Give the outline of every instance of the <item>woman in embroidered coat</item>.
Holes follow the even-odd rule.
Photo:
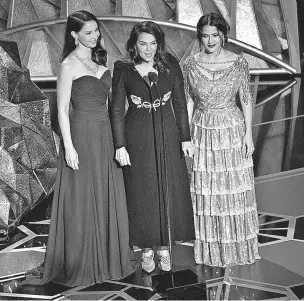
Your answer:
[[[155,246],[163,246],[168,243],[165,195],[167,190],[170,205],[171,226],[174,241],[189,240],[194,239],[193,216],[188,176],[184,155],[191,155],[192,145],[190,141],[190,135],[182,72],[176,59],[164,50],[164,34],[159,26],[152,22],[143,22],[135,25],[126,46],[129,56],[128,61],[117,61],[114,66],[111,111],[111,120],[117,161],[123,166],[129,216],[131,245],[146,248],[151,248]],[[150,82],[148,75],[151,71],[158,76],[157,85]],[[154,270],[152,253],[150,249],[146,249],[150,257],[148,271]],[[128,109],[125,116],[125,101],[127,97]]]

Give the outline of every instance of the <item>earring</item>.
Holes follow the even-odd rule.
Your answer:
[[[225,45],[225,38],[222,38],[222,47],[226,46]]]
[[[138,52],[136,47],[135,49],[135,58],[139,57],[138,56]]]
[[[75,45],[78,46],[79,42],[78,38],[76,36],[75,41]]]

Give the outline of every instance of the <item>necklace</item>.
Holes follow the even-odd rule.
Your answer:
[[[231,60],[227,61],[215,62],[201,61],[201,63],[208,64],[221,64],[232,63],[236,61],[234,60]]]
[[[225,64],[235,62],[235,60],[219,61],[206,61],[205,62],[204,57],[208,57],[209,56],[210,58],[210,55],[206,54],[207,53],[200,52],[199,57],[199,58],[200,63],[207,64]],[[220,54],[221,51],[220,51],[216,57]]]
[[[75,52],[73,52],[73,54],[85,67],[85,68],[95,75],[96,75],[97,72],[99,68],[98,64],[95,68],[93,68],[87,64],[83,58],[79,57],[77,53]]]
[[[212,79],[210,80],[214,80],[216,79],[215,76],[218,75],[223,75],[233,69],[239,57],[237,59],[233,60],[218,62],[206,62],[202,60],[204,54],[200,53],[198,58],[195,60],[198,66],[204,70],[208,73],[212,75]],[[215,70],[212,70],[203,65],[204,64],[225,64],[227,63],[232,63],[229,67]],[[211,79],[207,76],[204,77],[206,77],[209,79]]]

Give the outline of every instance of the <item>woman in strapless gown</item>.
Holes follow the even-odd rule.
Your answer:
[[[65,44],[57,88],[58,115],[62,136],[62,145],[59,156],[59,162],[55,186],[50,229],[44,265],[42,283],[53,282],[72,287],[82,285],[88,285],[110,279],[118,279],[128,275],[132,272],[131,259],[131,251],[129,247],[128,224],[128,219],[123,178],[122,173],[113,160],[114,156],[113,142],[107,107],[107,99],[111,84],[111,75],[104,65],[106,61],[106,52],[100,44],[101,39],[99,26],[95,16],[85,11],[78,11],[70,15],[67,22]],[[68,115],[70,102],[72,106],[72,114]]]

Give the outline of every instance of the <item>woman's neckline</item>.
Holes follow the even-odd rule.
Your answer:
[[[152,72],[156,73],[158,76],[159,73],[157,69],[155,69],[152,65],[152,70],[147,73],[148,74],[141,74],[137,68],[136,69],[136,64],[134,67],[135,70],[142,78],[147,77],[148,77],[149,73]]]
[[[110,73],[109,69],[106,69],[100,77],[97,77],[93,75],[87,74],[81,76],[76,78],[77,79],[73,79],[73,82],[78,80],[79,79],[86,77],[90,77],[95,78],[95,79],[100,81],[104,76],[106,73]]]
[[[241,57],[239,54],[236,58],[236,59],[228,61],[222,62],[218,62],[218,64],[222,64],[226,63],[231,62],[232,64],[225,68],[214,70],[212,70],[203,65],[203,64],[207,62],[200,62],[199,59],[200,55],[201,57],[201,53],[196,53],[198,54],[194,55],[194,58],[196,62],[201,68],[205,69],[211,73],[222,72],[223,72],[230,69],[230,68],[234,67]],[[211,64],[213,63],[208,63]]]
[[[202,63],[213,64],[221,64],[229,62],[233,62],[237,60],[237,58],[241,55],[237,54],[236,53],[236,57],[234,59],[230,59],[226,58],[228,59],[224,61],[205,61]],[[199,59],[203,59],[205,57],[211,57],[210,55],[206,54],[204,55],[202,51],[194,55],[201,58]]]
[[[217,82],[222,79],[236,66],[241,56],[238,56],[234,61],[229,67],[217,70],[210,70],[210,69],[206,67],[201,65],[195,58],[195,60],[198,66],[203,69],[210,73],[214,77],[215,74],[220,74],[220,76],[216,78],[211,78],[198,69],[199,72],[201,76],[202,76],[207,80],[210,82],[214,83]]]

